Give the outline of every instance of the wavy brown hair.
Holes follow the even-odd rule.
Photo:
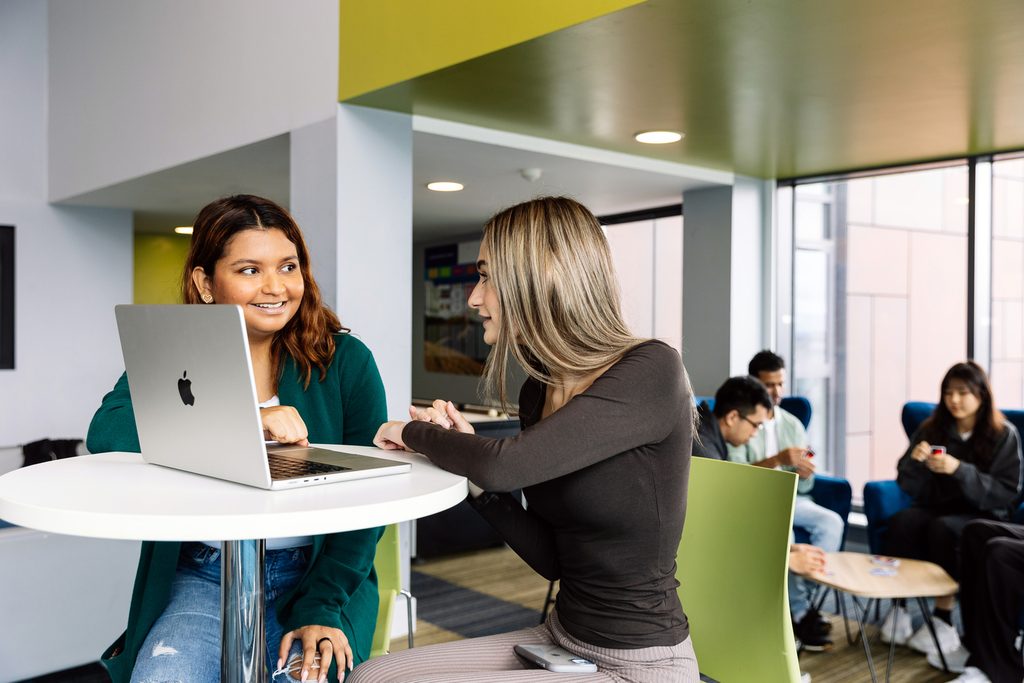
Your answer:
[[[942,380],[939,400],[933,413],[921,425],[922,436],[931,443],[945,443],[949,433],[956,425],[956,421],[945,405],[944,396],[951,383],[955,381],[963,382],[971,393],[980,400],[980,404],[969,442],[975,464],[983,471],[987,472],[990,467],[996,445],[1005,432],[1005,418],[1002,412],[995,407],[990,383],[983,368],[972,360],[954,364],[947,372]]]
[[[500,311],[499,335],[487,360],[484,375],[486,391],[500,399],[503,409],[507,403],[506,366],[510,354],[531,377],[545,384],[585,375],[620,359],[628,350],[645,341],[631,334],[621,315],[619,292],[609,248],[600,224],[588,208],[567,197],[542,197],[505,209],[490,219],[485,227],[482,243],[489,249],[488,276],[498,296]]]
[[[181,285],[182,302],[190,304],[203,304],[201,296],[193,282],[192,275],[195,268],[201,268],[210,278],[214,276],[216,263],[221,259],[228,243],[238,233],[247,230],[281,230],[296,249],[304,286],[304,292],[298,311],[273,340],[274,377],[280,378],[285,353],[293,357],[307,388],[310,383],[313,369],[318,369],[322,382],[336,350],[333,334],[348,330],[342,326],[337,316],[323,303],[320,291],[311,273],[309,252],[300,229],[289,213],[273,201],[253,195],[235,195],[215,200],[201,209],[194,221],[192,238],[182,274]]]

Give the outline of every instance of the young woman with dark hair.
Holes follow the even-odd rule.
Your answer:
[[[887,553],[894,556],[930,561],[940,565],[955,579],[959,574],[958,553],[961,534],[965,525],[973,519],[1008,519],[1020,495],[1022,460],[1020,438],[1016,430],[995,406],[988,379],[983,369],[971,360],[953,365],[942,379],[940,399],[932,415],[924,421],[911,439],[910,445],[898,464],[898,485],[913,498],[913,504],[890,519],[885,541]],[[925,625],[912,634],[909,615],[901,608],[893,609],[883,627],[882,636],[887,642],[891,637],[891,619],[897,619],[895,639],[930,655],[937,650]],[[955,598],[949,596],[937,598],[933,620],[943,652],[954,652],[960,645],[958,634],[951,624],[950,614]]]
[[[281,206],[256,196],[240,195],[213,201],[198,214],[181,282],[181,298],[186,304],[236,304],[243,309],[262,421],[267,437],[283,443],[369,444],[386,415],[383,385],[370,351],[343,328],[336,315],[325,306],[311,274],[309,254],[299,227]],[[381,528],[327,535],[268,540],[265,564],[267,667],[278,675],[323,680],[368,658],[379,601],[373,563]],[[220,677],[220,544],[216,540],[204,543],[143,543],[126,633],[103,656],[114,682],[159,680],[218,681]],[[126,375],[122,376],[94,416],[88,432],[90,451],[140,451]]]
[[[518,396],[522,433],[508,439],[481,438],[451,403],[439,400],[426,410],[412,409],[413,422],[387,422],[374,441],[385,448],[413,448],[444,468],[471,479],[472,504],[538,574],[561,581],[555,607],[543,625],[521,631],[406,651],[369,661],[353,671],[353,683],[455,683],[505,681],[616,681],[620,683],[696,683],[699,676],[686,618],[677,593],[675,558],[683,526],[692,439],[692,395],[678,352],[660,342],[635,337],[623,322],[609,248],[597,219],[571,198],[548,197],[526,202],[496,214],[485,227],[478,263],[480,279],[468,301],[484,321],[484,341],[492,347],[485,371],[486,384],[500,401],[506,396],[505,361],[513,357],[529,375]],[[597,664],[595,673],[553,673],[531,669],[514,655],[513,645],[556,645]],[[526,492],[528,510],[507,492],[521,488]]]

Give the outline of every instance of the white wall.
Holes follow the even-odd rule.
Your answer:
[[[50,198],[59,200],[278,135],[333,116],[337,98],[338,48],[338,1],[332,0],[281,2],[274,0],[88,0],[50,0]]]
[[[123,369],[113,316],[113,304],[132,300],[131,212],[116,210],[57,207],[46,204],[47,4],[36,0],[5,0],[0,3],[0,143],[0,224],[15,225],[15,370],[0,370],[0,446],[14,445],[44,437],[84,437],[93,412]]]
[[[620,288],[623,318],[636,336],[658,338],[682,352],[682,292],[683,224],[680,215],[607,226],[606,233]]]
[[[46,4],[29,0],[8,0],[0,4],[0,116],[0,202],[23,201],[27,198],[44,198],[46,191],[46,123],[45,110],[47,81]]]

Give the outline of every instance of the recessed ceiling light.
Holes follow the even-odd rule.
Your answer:
[[[435,181],[427,184],[427,189],[438,192],[455,192],[463,190],[464,188],[463,184],[452,181]]]
[[[684,137],[684,134],[674,131],[655,130],[657,131],[645,131],[638,133],[634,136],[636,141],[647,144],[664,144],[678,142]]]
[[[193,234],[193,226],[180,226],[174,228],[174,232],[178,234],[189,235]]]

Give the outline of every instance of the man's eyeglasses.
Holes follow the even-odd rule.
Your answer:
[[[764,424],[755,422],[744,416],[741,416],[742,419],[752,426],[757,430],[764,430]]]

